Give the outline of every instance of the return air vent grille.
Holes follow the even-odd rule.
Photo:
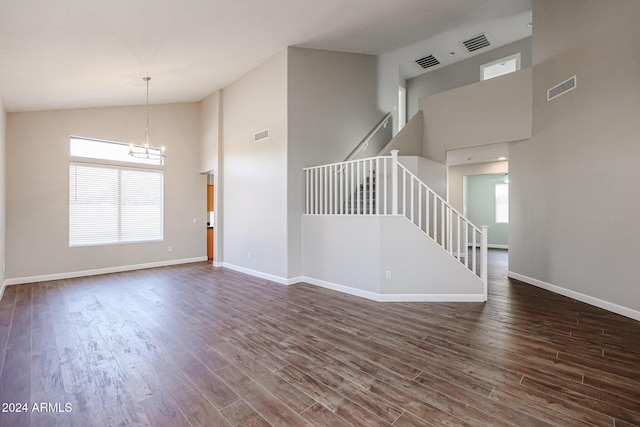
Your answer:
[[[549,101],[563,94],[576,88],[577,84],[577,78],[578,77],[574,76],[569,79],[549,89],[547,95],[547,100]]]
[[[429,55],[423,58],[419,59],[418,58],[415,62],[423,68],[426,69],[440,64],[440,61],[432,55]]]
[[[473,52],[481,49],[491,45],[491,43],[487,35],[484,33],[479,35],[468,40],[461,42],[469,52]]]
[[[265,130],[258,132],[254,134],[254,142],[260,142],[265,140],[269,138],[269,129],[265,129]]]

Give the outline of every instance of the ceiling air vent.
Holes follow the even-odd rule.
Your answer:
[[[423,68],[426,69],[440,64],[440,61],[432,55],[429,55],[423,58],[419,59],[418,58],[415,62]]]
[[[269,138],[269,129],[265,129],[265,130],[258,132],[254,134],[254,142],[260,142],[265,140]]]
[[[481,49],[491,45],[491,43],[486,33],[484,33],[479,35],[468,40],[461,42],[469,52],[473,52]]]
[[[573,76],[567,80],[549,89],[548,88],[547,99],[549,101],[563,94],[576,88],[577,82],[577,77]]]

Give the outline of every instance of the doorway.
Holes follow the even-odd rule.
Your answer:
[[[209,261],[213,261],[214,257],[214,249],[215,227],[215,198],[214,175],[211,173],[207,175],[207,223],[207,257]]]
[[[463,215],[476,225],[489,225],[488,247],[494,249],[508,249],[508,233],[509,229],[508,206],[509,184],[508,173],[496,173],[492,174],[466,175],[463,178],[463,194],[464,200]]]

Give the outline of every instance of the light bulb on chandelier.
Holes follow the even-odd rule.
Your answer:
[[[143,77],[143,79],[146,83],[146,121],[144,141],[141,145],[130,144],[128,154],[133,157],[152,160],[160,160],[165,158],[164,147],[158,148],[154,147],[151,141],[149,126],[149,81],[152,77]]]

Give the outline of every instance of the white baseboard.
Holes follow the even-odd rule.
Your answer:
[[[7,284],[6,285],[6,281],[4,281],[0,287],[0,300],[1,302],[4,292],[5,288]]]
[[[320,287],[364,298],[376,301],[378,301],[379,294],[355,288],[337,284],[332,282],[325,281],[304,276],[302,281],[309,284]]]
[[[302,277],[289,278],[289,279],[250,269],[232,264],[223,262],[221,266],[225,268],[267,280],[280,284],[285,285],[291,285],[302,281]]]
[[[584,294],[555,285],[536,279],[510,271],[508,273],[508,277],[524,282],[555,293],[583,302],[603,309],[614,313],[640,321],[640,311],[635,310],[622,306]]]
[[[379,302],[484,302],[484,295],[480,294],[381,294],[363,290],[313,278],[307,277],[302,277],[302,281],[316,286]]]
[[[14,285],[39,282],[89,276],[128,271],[175,265],[198,262],[207,261],[207,256],[199,257],[162,261],[149,263],[112,267],[80,271],[25,277],[6,279],[3,285]]]

